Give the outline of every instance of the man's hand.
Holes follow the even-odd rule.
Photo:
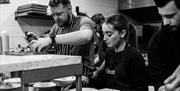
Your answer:
[[[167,78],[164,82],[164,84],[168,84],[173,82],[180,74],[180,64],[175,71],[174,73],[173,71],[173,74]]]
[[[167,91],[180,91],[180,75],[178,75],[175,80],[174,80],[170,83],[166,84],[165,87]]]
[[[174,71],[172,75],[167,78],[164,82],[165,86],[161,86],[158,90],[159,91],[180,91],[180,64],[175,71]]]
[[[164,84],[170,84],[171,83],[176,79],[177,75],[178,74],[173,74],[167,78],[164,82]]]
[[[33,40],[30,42],[31,48],[35,51],[40,52],[42,48],[43,48],[49,45],[49,43],[50,45],[52,41],[50,41],[52,40],[48,37],[44,38],[38,38],[38,40]]]
[[[37,40],[38,38],[38,37],[35,33],[31,32],[25,31],[25,38],[29,44],[32,40]]]

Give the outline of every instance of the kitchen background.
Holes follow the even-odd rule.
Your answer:
[[[94,14],[97,13],[101,13],[106,17],[114,13],[117,13],[114,11],[120,10],[118,11],[124,13],[129,16],[132,22],[136,27],[137,31],[136,29],[137,47],[141,50],[145,50],[146,52],[147,45],[151,36],[154,32],[158,30],[159,26],[161,25],[161,21],[160,16],[159,16],[154,3],[153,0],[71,0],[72,5],[73,9],[73,13],[76,13],[76,9],[77,5],[79,7],[79,11],[86,14],[90,17]],[[9,36],[9,48],[16,48],[19,44],[23,46],[27,46],[27,44],[25,40],[24,39],[24,35],[23,31],[31,31],[35,32],[39,34],[46,31],[50,29],[53,23],[53,20],[48,18],[49,19],[31,18],[32,17],[27,18],[15,17],[15,12],[17,11],[17,7],[20,6],[31,3],[36,3],[44,5],[48,5],[49,0],[10,0],[10,3],[6,4],[0,4],[0,34],[7,33]],[[48,13],[49,15],[49,11],[48,9]]]

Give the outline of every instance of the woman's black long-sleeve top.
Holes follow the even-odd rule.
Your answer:
[[[105,68],[102,72],[98,77],[89,79],[89,85],[90,87],[94,87],[98,89],[103,88],[108,88],[117,89],[121,91],[148,91],[148,87],[146,81],[146,76],[145,63],[144,59],[140,53],[133,47],[129,45],[126,45],[125,50],[121,52],[116,52],[112,49],[107,52],[107,56],[105,62]]]

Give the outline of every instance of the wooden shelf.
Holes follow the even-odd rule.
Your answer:
[[[17,20],[17,18],[33,18],[42,19],[53,20],[53,17],[49,15],[38,13],[33,12],[29,12],[19,13],[15,12],[15,20]]]
[[[0,4],[9,4],[10,3],[9,0],[0,0]]]
[[[157,23],[161,22],[161,17],[158,12],[158,10],[156,6],[148,6],[150,7],[146,7],[136,8],[128,9],[118,10],[121,12],[125,14],[135,20],[141,23],[141,24],[148,23]]]
[[[46,12],[38,13],[40,12],[31,11],[27,11],[22,13],[15,12],[15,20],[17,21],[21,28],[23,32],[27,31],[32,32],[39,36],[43,35],[46,31],[50,30],[54,24],[55,23],[53,17],[49,15],[46,14]]]

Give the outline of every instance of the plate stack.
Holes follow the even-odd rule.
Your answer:
[[[17,11],[16,10],[15,15],[16,17],[21,16],[25,16],[31,14],[36,14],[47,15],[47,10],[48,6],[47,5],[43,5],[34,3],[29,3],[31,4],[21,5],[23,6],[18,6]]]

